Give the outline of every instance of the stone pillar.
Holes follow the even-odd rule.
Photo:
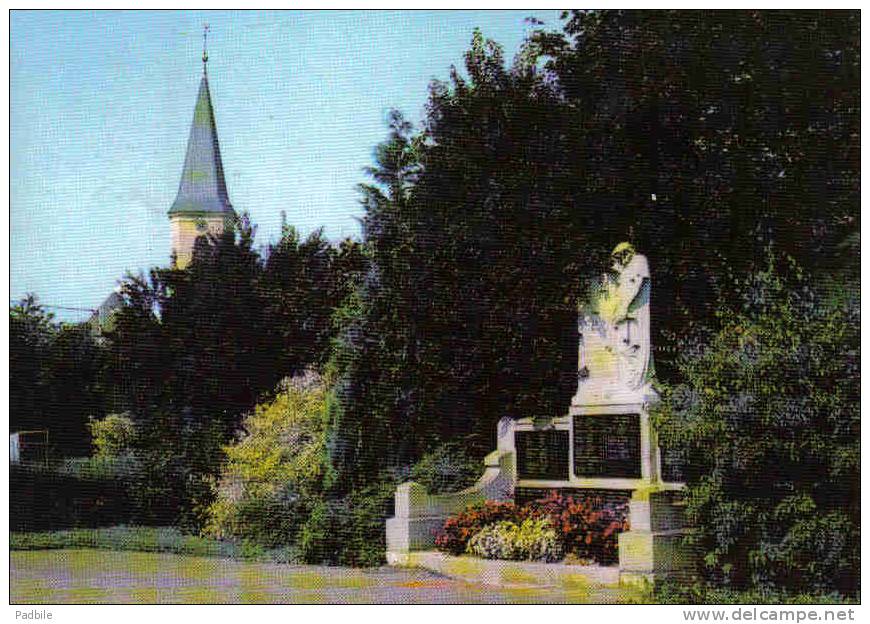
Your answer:
[[[646,584],[667,578],[686,578],[694,568],[694,558],[684,544],[686,534],[685,507],[681,492],[677,490],[667,490],[652,488],[635,490],[629,505],[629,515],[630,531],[620,534],[618,540],[620,581],[629,584]]]
[[[640,444],[641,468],[641,478],[650,483],[655,483],[659,481],[658,450],[654,432],[651,427],[649,414],[647,406],[643,404],[638,411],[640,422],[640,431],[641,435]]]
[[[388,564],[401,564],[405,562],[403,556],[413,551],[431,549],[434,545],[436,532],[443,526],[446,516],[440,514],[432,515],[427,513],[428,509],[427,500],[429,496],[425,487],[414,482],[407,482],[398,486],[395,495],[395,515],[386,521],[386,545]]]

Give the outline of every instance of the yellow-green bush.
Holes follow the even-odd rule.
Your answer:
[[[136,435],[135,424],[127,412],[117,414],[110,414],[102,419],[89,419],[88,426],[91,433],[95,457],[114,458],[128,453],[132,448]]]
[[[325,460],[325,444],[329,404],[333,399],[322,379],[314,373],[310,373],[283,381],[279,386],[274,398],[257,406],[242,424],[246,432],[236,443],[225,448],[227,459],[218,484],[216,500],[209,508],[205,533],[216,537],[250,539],[268,546],[291,544],[329,472]]]

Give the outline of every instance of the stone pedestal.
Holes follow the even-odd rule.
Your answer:
[[[653,488],[635,491],[629,504],[629,514],[630,530],[619,535],[618,541],[620,581],[629,584],[647,584],[667,578],[683,578],[689,576],[695,562],[683,542],[687,532],[685,518],[685,505],[680,491]]]

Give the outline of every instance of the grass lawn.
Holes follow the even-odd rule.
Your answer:
[[[589,603],[620,602],[631,598],[616,589],[572,588],[493,587],[445,578],[419,569],[377,568],[364,569],[278,564],[153,552],[125,552],[83,549],[12,551],[10,558],[10,602],[14,604],[101,603],[395,603],[403,604],[462,603]]]

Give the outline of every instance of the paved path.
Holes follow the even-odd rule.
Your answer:
[[[13,604],[100,603],[393,603],[403,604],[464,603],[613,603],[627,598],[614,589],[554,589],[519,587],[495,587],[449,579],[423,570],[387,568],[366,569],[251,563],[225,559],[184,556],[170,554],[89,550],[11,551],[10,600]]]

